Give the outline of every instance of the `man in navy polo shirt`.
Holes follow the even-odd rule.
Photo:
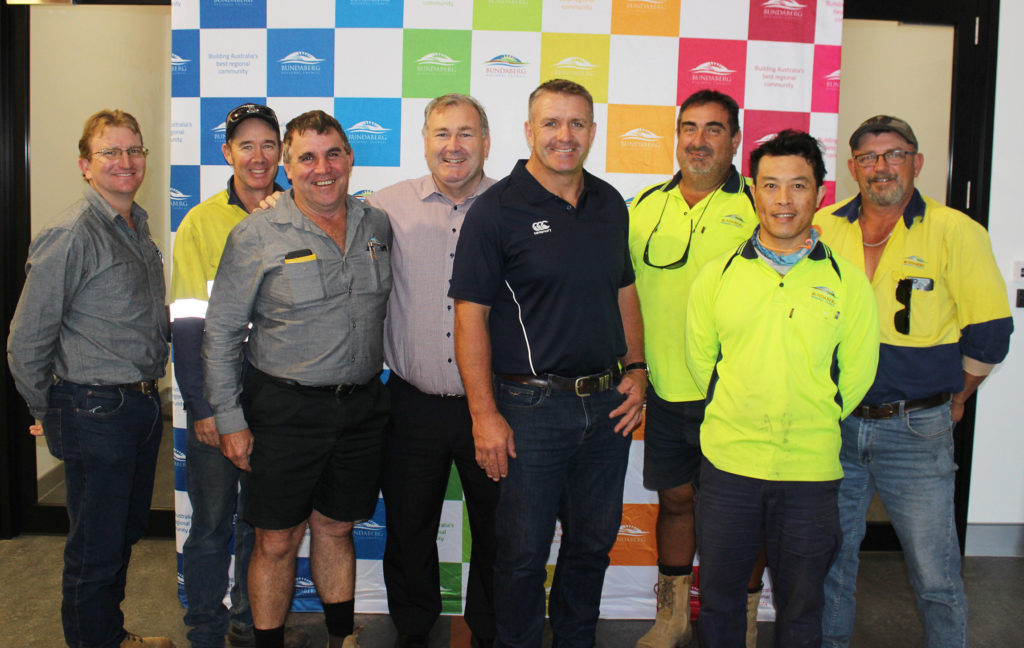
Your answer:
[[[604,576],[621,521],[622,496],[631,432],[639,423],[647,381],[641,318],[627,246],[628,216],[618,191],[581,168],[596,134],[591,94],[577,83],[555,79],[542,84],[530,96],[525,134],[532,151],[530,159],[518,162],[512,173],[479,197],[467,215],[457,247],[449,295],[455,299],[455,351],[472,418],[476,460],[491,479],[502,482],[496,522],[495,605],[498,647],[540,647],[543,626],[545,568],[557,519],[562,523],[561,545],[548,605],[556,644],[565,647],[593,647]]]

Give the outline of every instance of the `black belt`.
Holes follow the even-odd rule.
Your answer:
[[[936,407],[950,401],[952,395],[948,393],[942,393],[929,397],[918,399],[899,401],[877,405],[860,404],[851,414],[861,418],[876,419],[887,419],[899,415],[901,410],[905,413]]]
[[[55,385],[65,384],[84,387],[93,387],[140,392],[144,395],[149,395],[158,393],[158,383],[156,379],[145,381],[121,384],[111,384],[109,385],[76,383],[55,377],[54,382]]]
[[[538,375],[504,374],[495,374],[500,378],[511,382],[561,391],[572,391],[578,396],[585,396],[609,390],[617,385],[621,377],[621,371],[616,367],[599,373],[576,377],[565,377],[550,373]]]
[[[293,380],[281,378],[266,373],[250,365],[249,370],[254,371],[277,383],[290,387],[305,390],[327,392],[331,393],[337,396],[347,396],[366,386],[366,384],[350,383],[327,385],[305,385]]]

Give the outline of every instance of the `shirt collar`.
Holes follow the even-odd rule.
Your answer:
[[[728,176],[719,189],[720,191],[733,194],[742,192],[746,186],[745,182],[735,166],[731,164]],[[670,192],[678,187],[681,182],[681,171],[677,171],[670,181],[663,186],[662,191],[666,192]]]
[[[739,254],[745,259],[754,260],[759,258],[756,248],[754,244],[754,239],[757,235],[757,228],[755,228],[755,233],[745,243]],[[819,238],[815,245],[805,258],[817,261],[823,260],[827,258],[824,244]]]
[[[228,200],[226,204],[237,206],[250,214],[238,196],[233,185],[234,174],[228,178],[227,183]],[[283,192],[284,190],[275,180],[273,187],[273,192]]]
[[[432,196],[435,195],[448,202],[454,204],[449,197],[444,194],[437,186],[436,182],[431,173],[414,180],[414,184],[415,192],[421,201],[425,201]],[[483,174],[475,190],[465,198],[464,202],[473,199],[481,194],[495,182]]]
[[[915,218],[919,217],[923,219],[926,211],[926,205],[920,192],[915,188],[911,198],[906,207],[903,214],[903,218],[906,228],[910,228]],[[854,198],[844,205],[834,210],[833,214],[838,217],[844,217],[851,223],[855,222],[859,218],[862,201],[861,194],[857,194]]]
[[[546,189],[526,168],[527,159],[519,159],[510,175],[513,181],[521,191],[526,201],[531,204],[536,205],[553,198],[563,200]],[[596,178],[585,169],[583,169],[583,188],[576,206],[579,207],[583,204],[585,195],[589,201],[598,198],[600,194],[597,187]]]
[[[86,183],[83,192],[83,197],[95,211],[112,223],[116,222],[118,218],[125,220],[103,197],[100,193],[93,188],[91,184]],[[145,225],[148,219],[148,214],[138,204],[133,201],[130,214],[133,222],[138,229]]]

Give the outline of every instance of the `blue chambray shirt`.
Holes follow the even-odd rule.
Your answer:
[[[383,369],[382,330],[392,281],[390,264],[391,230],[386,213],[348,195],[345,251],[295,206],[291,189],[280,197],[275,208],[255,211],[234,228],[228,238],[215,280],[207,312],[203,349],[206,396],[221,434],[233,433],[249,427],[240,405],[241,375],[244,359],[268,375],[310,386],[367,382]]]
[[[17,387],[35,418],[42,419],[48,407],[48,397],[53,375],[80,384],[121,384],[156,379],[164,374],[168,353],[169,327],[161,254],[150,236],[147,213],[134,202],[130,211],[136,230],[90,186],[85,187],[82,198],[59,216],[56,224],[38,234],[31,244],[26,269],[27,277],[11,326],[7,352],[8,362]]]

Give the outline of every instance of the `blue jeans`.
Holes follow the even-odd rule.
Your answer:
[[[699,618],[700,643],[705,648],[741,648],[745,645],[747,585],[763,541],[766,548],[776,605],[775,644],[789,648],[816,648],[820,646],[823,603],[823,582],[841,543],[837,506],[838,480],[822,482],[772,481],[750,478],[718,470],[706,459],[702,462],[697,502],[697,538],[700,561],[699,577],[702,600]]]
[[[43,421],[51,453],[65,461],[66,503],[70,526],[64,554],[62,620],[65,638],[71,648],[105,648],[118,646],[125,635],[120,604],[124,598],[126,577],[132,547],[145,533],[151,503],[156,462],[162,431],[160,397],[122,389],[61,382],[50,389],[50,409]]]
[[[183,577],[188,606],[184,619],[185,624],[193,627],[186,635],[194,648],[223,648],[230,623],[241,630],[251,630],[253,623],[247,592],[247,569],[253,546],[254,531],[237,513],[240,509],[239,482],[240,472],[218,449],[200,442],[195,434],[192,413],[187,415],[186,481],[192,508],[191,528],[183,547]],[[232,547],[234,551],[234,584],[231,590],[231,612],[222,603],[228,587]]]
[[[496,518],[496,553],[494,573],[497,646],[504,648],[540,648],[544,619],[546,566],[557,519],[562,523],[562,535],[548,604],[556,647],[591,648],[594,644],[604,578],[611,550],[621,524],[623,488],[631,438],[614,432],[615,421],[608,414],[625,400],[615,388],[583,398],[566,391],[554,391],[495,379],[496,405],[513,430],[517,458],[510,460],[508,475],[502,482]]]
[[[867,508],[877,490],[901,543],[919,609],[923,615],[928,648],[967,646],[967,605],[961,577],[961,560],[954,520],[954,476],[957,468],[953,456],[953,426],[948,403],[932,408],[898,415],[890,419],[866,419],[850,416],[841,424],[843,440],[841,458],[844,474],[839,493],[840,516],[844,539],[840,553],[826,580],[826,611],[823,622],[824,646],[831,648],[847,646],[854,626],[856,584],[859,548],[865,532]]]

